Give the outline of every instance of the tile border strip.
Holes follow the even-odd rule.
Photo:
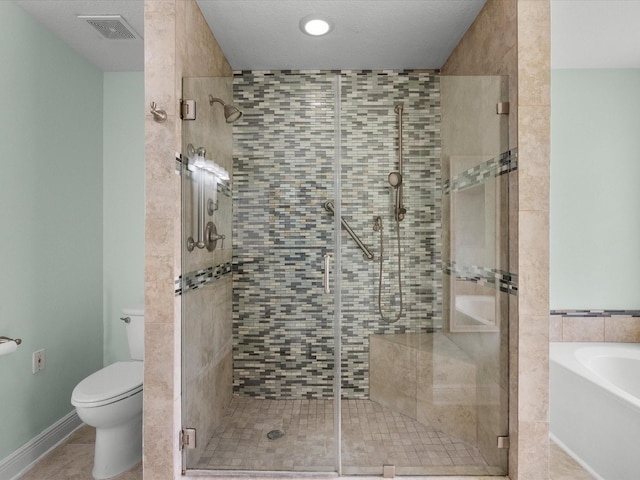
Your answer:
[[[567,317],[640,317],[640,310],[611,310],[589,309],[579,310],[551,310],[549,315]]]
[[[443,264],[442,272],[446,274],[451,275],[455,274],[455,278],[460,280],[469,281],[490,287],[512,295],[517,295],[518,285],[518,279],[517,274],[502,270],[496,269],[490,269],[485,267],[474,265],[459,265],[454,262],[447,262]]]
[[[180,296],[184,292],[197,289],[210,284],[217,280],[221,279],[223,276],[232,272],[232,262],[226,262],[226,263],[187,273],[182,275],[175,279],[174,284],[174,292],[175,296]]]
[[[457,175],[452,179],[447,179],[443,181],[443,193],[447,194],[453,191],[459,191],[485,182],[489,179],[517,170],[517,156],[518,158],[517,147],[502,153],[498,156],[486,161],[467,170]]]

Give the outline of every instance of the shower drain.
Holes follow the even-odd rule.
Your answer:
[[[276,430],[269,431],[267,434],[267,438],[271,440],[275,440],[280,438],[284,436],[285,434],[283,431],[279,430],[276,429]]]

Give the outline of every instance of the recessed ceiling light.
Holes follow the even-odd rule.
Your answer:
[[[332,30],[333,26],[329,20],[321,18],[316,15],[310,15],[305,17],[300,21],[299,26],[303,33],[313,36],[320,36],[324,35],[328,33]]]

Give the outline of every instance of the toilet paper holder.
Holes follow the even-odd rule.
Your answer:
[[[4,343],[13,342],[14,342],[18,345],[22,344],[22,340],[18,338],[14,339],[4,336],[0,336],[0,344]]]

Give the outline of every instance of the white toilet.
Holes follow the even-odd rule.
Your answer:
[[[105,479],[118,475],[140,462],[142,455],[143,360],[144,356],[144,307],[134,307],[123,310],[130,354],[132,361],[114,363],[92,374],[80,382],[73,390],[71,402],[76,408],[77,414],[83,422],[96,428],[96,436],[93,475],[94,479]]]

